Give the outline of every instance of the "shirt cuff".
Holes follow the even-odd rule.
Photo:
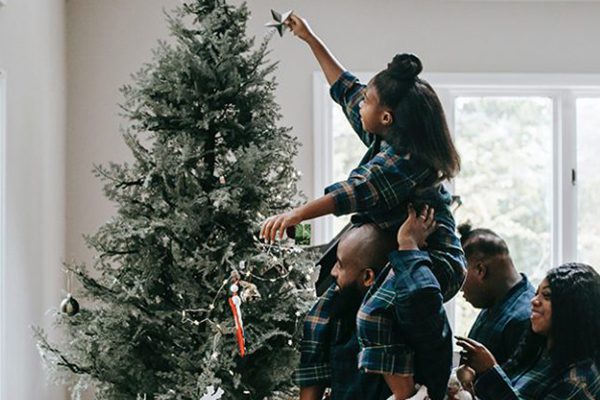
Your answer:
[[[334,215],[339,216],[348,214],[354,212],[357,207],[357,203],[353,185],[345,181],[341,181],[333,184],[325,188],[324,192],[333,196],[335,207]]]
[[[505,394],[508,388],[512,386],[510,380],[499,365],[496,365],[476,378],[475,385],[475,391],[479,399],[490,399],[502,397],[501,395]]]
[[[331,365],[327,363],[322,363],[318,364],[301,365],[293,374],[293,382],[299,387],[306,387],[318,385],[329,385],[332,377]]]
[[[344,71],[338,78],[330,87],[330,96],[335,102],[339,104],[344,97],[344,95],[347,89],[358,82],[358,78],[348,71]]]
[[[416,295],[417,291],[429,288],[439,289],[439,283],[432,271],[432,264],[429,255],[426,251],[416,250],[395,250],[388,255],[389,260],[395,273],[395,288],[397,296],[401,294],[408,296]]]
[[[414,352],[404,345],[389,345],[387,346],[367,347],[363,348],[359,354],[358,366],[360,370],[367,373],[388,374],[403,375],[410,376],[414,375]]]

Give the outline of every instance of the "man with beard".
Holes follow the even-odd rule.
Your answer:
[[[358,368],[358,360],[362,350],[357,337],[357,314],[364,300],[373,298],[373,293],[394,269],[410,271],[428,266],[414,255],[424,243],[426,237],[436,229],[433,213],[425,211],[418,216],[413,212],[397,233],[384,232],[371,223],[352,228],[340,239],[336,255],[336,263],[331,273],[336,282],[317,301],[307,316],[304,325],[304,336],[301,348],[301,363],[295,375],[295,381],[301,389],[300,400],[321,400],[326,389],[330,387],[330,399],[335,400],[384,400],[390,398],[405,399],[415,393],[414,368],[414,355],[410,348],[399,343],[385,350],[394,361],[395,374],[387,374]],[[385,328],[400,337],[404,336],[395,325]],[[434,314],[433,318],[442,317],[442,324],[448,324],[444,313]],[[430,322],[431,315],[423,315],[423,320]]]

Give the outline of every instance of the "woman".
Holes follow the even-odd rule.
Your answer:
[[[600,398],[600,275],[590,266],[579,263],[569,263],[550,270],[540,285],[532,301],[531,330],[526,336],[520,347],[504,367],[500,367],[488,349],[479,343],[467,338],[458,338],[457,344],[463,348],[462,361],[476,372],[475,393],[481,399],[519,399],[530,400],[537,399],[552,400],[582,399],[596,400]]]

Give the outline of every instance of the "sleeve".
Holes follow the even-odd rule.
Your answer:
[[[406,202],[416,186],[427,179],[431,173],[430,168],[414,168],[410,160],[400,157],[389,148],[377,154],[373,159],[353,170],[347,180],[332,184],[325,189],[325,194],[333,195],[335,203],[335,215],[342,215],[357,212],[362,212],[372,209],[392,209]]]
[[[431,260],[427,252],[415,250],[413,251],[395,251],[390,254],[389,258],[396,274],[395,288],[396,298],[395,310],[402,332],[406,337],[408,345],[415,351],[415,362],[416,380],[426,385],[432,399],[443,398],[446,391],[452,364],[452,335],[449,323],[443,305],[443,299],[439,284],[431,270]]]
[[[303,329],[303,337],[300,344],[300,365],[295,371],[293,377],[294,382],[300,387],[307,387],[317,385],[323,385],[330,386],[332,372],[329,360],[329,351],[331,331],[331,324],[330,315],[334,297],[336,294],[334,283],[315,303],[307,315],[304,322]]]
[[[475,382],[475,392],[478,398],[482,400],[490,399],[499,400],[516,400],[520,399],[518,392],[513,388],[510,380],[500,366],[497,365],[480,375]]]
[[[410,376],[414,375],[414,352],[406,345],[398,343],[396,344],[387,344],[372,346],[365,345],[360,351],[358,359],[358,366],[362,371],[369,373],[395,375]]]
[[[340,105],[348,121],[363,143],[367,146],[371,146],[375,139],[374,135],[365,131],[362,126],[362,123],[359,111],[360,109],[360,103],[364,97],[364,93],[366,89],[366,85],[360,83],[358,79],[346,70],[330,88],[330,95],[333,100]]]
[[[509,378],[500,366],[497,365],[484,373],[476,380],[475,387],[475,391],[478,398],[482,400],[528,400],[514,388]],[[587,387],[586,383],[576,380],[567,379],[558,382],[551,387],[549,391],[545,393],[544,400],[595,400],[595,394]]]

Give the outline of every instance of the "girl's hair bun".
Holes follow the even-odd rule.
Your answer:
[[[414,54],[405,53],[403,54],[398,54],[393,58],[392,62],[388,64],[387,71],[393,78],[400,80],[414,80],[422,71],[423,67],[420,59]]]
[[[471,234],[472,228],[470,222],[465,222],[467,223],[463,223],[458,226],[457,229],[461,237],[462,238],[463,238],[469,235],[470,232]]]

